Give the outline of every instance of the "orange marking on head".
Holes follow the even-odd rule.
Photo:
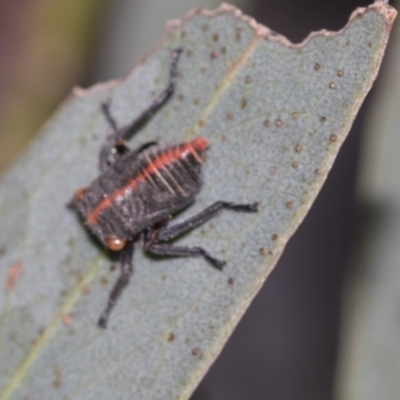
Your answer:
[[[82,198],[86,190],[86,188],[82,188],[84,187],[80,188],[75,192],[74,199],[76,201],[80,201]]]

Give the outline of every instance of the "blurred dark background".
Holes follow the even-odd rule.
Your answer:
[[[345,278],[351,267],[350,259],[360,214],[357,206],[355,185],[363,127],[363,116],[368,105],[368,97],[344,145],[323,189],[305,220],[289,243],[279,263],[250,307],[219,357],[193,395],[191,400],[328,400],[334,397],[335,368],[337,363],[341,298]],[[135,37],[130,44],[115,46],[115,42],[128,40],[118,20],[129,15],[128,10],[135,10],[135,20],[141,19],[139,1],[73,0],[61,2],[57,0],[0,0],[0,171],[5,168],[32,137],[75,85],[88,86],[96,82],[125,74],[141,52],[149,47],[162,31],[165,17],[157,15],[162,21],[154,30],[154,39],[144,32],[143,37]],[[270,28],[286,36],[293,42],[300,42],[312,31],[323,29],[337,30],[343,27],[354,9],[372,2],[359,0],[255,0],[235,3],[243,6],[245,11]],[[179,17],[195,5],[203,6],[211,3],[187,1],[187,7],[177,0],[179,13],[168,17]],[[126,51],[129,46],[139,48],[137,53]],[[110,40],[110,34],[118,24],[117,34]],[[149,8],[145,11],[157,13],[157,7]],[[148,0],[148,4],[156,5],[156,0]],[[123,53],[117,61],[118,50]]]

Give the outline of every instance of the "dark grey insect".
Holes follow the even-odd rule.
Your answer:
[[[132,271],[132,257],[135,242],[143,238],[145,251],[155,254],[166,256],[202,256],[214,267],[221,270],[225,262],[212,257],[207,251],[200,247],[175,246],[168,242],[186,232],[197,227],[216,215],[223,208],[239,211],[257,211],[258,204],[237,204],[230,202],[218,201],[198,214],[182,222],[169,226],[168,222],[173,215],[193,202],[202,185],[201,170],[208,144],[206,138],[198,137],[191,141],[174,145],[160,145],[155,142],[149,142],[134,150],[130,150],[124,140],[128,133],[140,127],[151,118],[155,111],[164,105],[174,92],[177,80],[177,63],[182,50],[177,48],[172,53],[169,84],[147,109],[131,123],[120,128],[111,114],[109,101],[102,104],[102,109],[110,126],[110,132],[100,152],[101,175],[86,188],[78,189],[73,200],[89,228],[108,249],[120,252],[121,274],[110,294],[107,306],[102,313],[98,322],[99,326],[105,328],[110,313],[128,282]]]

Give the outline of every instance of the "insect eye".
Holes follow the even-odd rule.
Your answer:
[[[114,251],[118,251],[123,249],[126,243],[125,240],[124,240],[112,235],[113,236],[109,236],[106,243],[107,247]]]

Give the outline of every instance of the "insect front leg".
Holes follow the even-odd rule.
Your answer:
[[[133,241],[127,243],[123,250],[121,250],[120,255],[120,272],[121,270],[120,276],[110,294],[108,302],[106,307],[99,318],[98,325],[103,328],[107,328],[107,322],[110,314],[121,294],[123,290],[127,285],[129,281],[133,269],[132,264],[132,259],[134,247]]]
[[[228,202],[218,201],[201,212],[186,220],[180,223],[170,226],[163,227],[157,230],[154,230],[148,233],[145,238],[145,249],[154,254],[170,256],[202,256],[216,268],[220,270],[224,267],[225,262],[212,257],[205,249],[197,246],[193,247],[181,246],[177,246],[167,243],[180,235],[193,229],[203,224],[218,214],[223,209],[229,209],[235,211],[258,212],[258,203],[246,204],[239,204]]]
[[[177,65],[182,49],[178,48],[173,51],[171,55],[171,60],[169,74],[169,84],[148,107],[136,118],[130,123],[122,127],[118,127],[118,125],[110,110],[110,99],[102,104],[102,110],[110,126],[110,130],[107,138],[100,152],[100,160],[101,168],[103,171],[108,168],[110,155],[114,152],[122,154],[128,149],[124,141],[125,138],[128,132],[134,133],[140,129],[154,114],[154,113],[166,103],[175,91],[178,75]]]

